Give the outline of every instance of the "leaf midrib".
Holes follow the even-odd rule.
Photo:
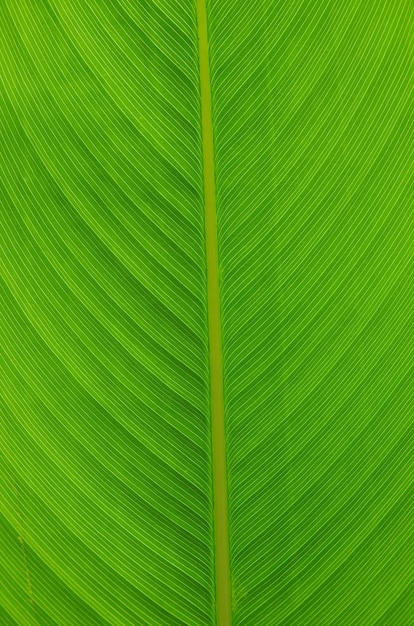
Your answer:
[[[202,143],[204,190],[205,230],[207,281],[207,295],[210,377],[212,461],[214,550],[215,559],[216,626],[231,626],[231,599],[228,520],[227,483],[223,384],[223,367],[220,310],[220,297],[216,197],[212,106],[211,97],[206,0],[197,0],[197,11],[200,78]]]

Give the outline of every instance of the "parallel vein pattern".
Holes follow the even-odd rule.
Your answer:
[[[0,602],[9,620],[21,624],[149,624],[210,624],[213,616],[212,527],[205,292],[204,225],[201,170],[198,55],[195,6],[183,2],[24,2],[1,2],[2,57],[1,106],[1,240],[1,456],[2,488],[0,534],[2,550]]]
[[[410,18],[408,2],[246,2],[242,0],[209,0],[209,12],[222,290],[223,334],[230,503],[231,570],[233,585],[233,622],[234,626],[386,624],[405,626],[414,618],[409,601],[409,584],[413,577],[412,406],[410,399],[412,270],[409,266],[412,245],[410,167]]]
[[[217,625],[211,420],[206,246],[199,44],[196,0],[0,0],[0,624],[8,626],[208,626]],[[232,626],[409,626],[414,614],[412,343],[411,17],[409,0],[325,0],[206,0],[214,144],[214,181],[217,223],[228,502]]]

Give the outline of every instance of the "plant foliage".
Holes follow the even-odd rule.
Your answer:
[[[0,623],[9,626],[210,626],[216,623],[214,525],[209,342],[203,160],[197,8],[201,0],[0,0],[0,169],[1,236],[0,311]],[[218,240],[226,450],[232,625],[239,626],[408,625],[413,618],[412,483],[413,431],[409,408],[410,356],[410,3],[406,0],[325,0],[207,0],[207,15]]]

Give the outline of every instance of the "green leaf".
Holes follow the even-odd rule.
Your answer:
[[[413,615],[413,532],[411,362],[411,277],[410,6],[407,0],[395,2],[192,0],[0,0],[0,217],[0,489],[0,624],[24,626],[142,626],[409,625]]]

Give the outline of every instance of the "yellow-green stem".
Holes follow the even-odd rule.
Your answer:
[[[229,550],[225,427],[223,387],[223,370],[221,336],[219,274],[217,226],[212,109],[211,99],[206,0],[197,0],[201,103],[203,158],[205,217],[207,278],[208,319],[209,335],[211,408],[212,452],[214,514],[215,565],[217,626],[231,626],[231,596]]]

